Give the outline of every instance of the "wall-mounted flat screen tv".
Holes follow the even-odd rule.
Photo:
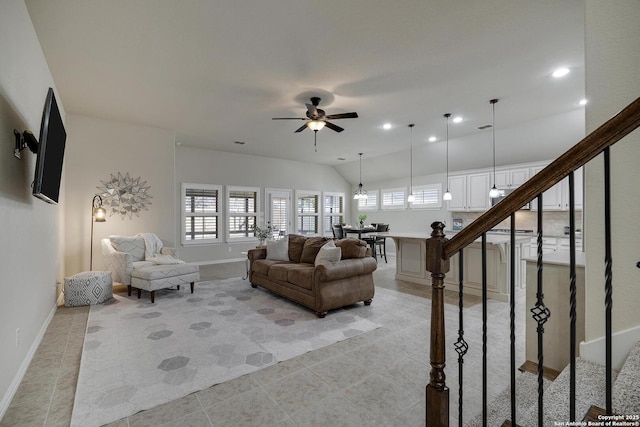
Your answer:
[[[57,204],[59,196],[66,138],[66,132],[64,126],[56,100],[53,89],[49,87],[46,99],[41,122],[40,134],[34,180],[33,185],[33,195],[48,203]]]

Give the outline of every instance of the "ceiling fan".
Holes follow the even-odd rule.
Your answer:
[[[296,133],[303,131],[307,127],[316,132],[324,127],[324,126],[337,132],[342,132],[344,129],[326,120],[331,120],[351,118],[357,118],[358,114],[355,112],[326,115],[325,111],[317,107],[321,100],[319,97],[310,97],[311,104],[305,102],[306,108],[307,106],[306,118],[298,118],[288,117],[274,118],[271,120],[308,120],[305,124],[293,132]]]

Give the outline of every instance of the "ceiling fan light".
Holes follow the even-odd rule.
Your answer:
[[[307,123],[307,127],[314,131],[318,131],[322,129],[325,125],[325,122],[321,120],[312,120],[308,122]]]

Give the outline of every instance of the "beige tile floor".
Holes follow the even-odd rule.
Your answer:
[[[428,336],[428,296],[426,287],[394,280],[395,259],[390,257],[388,265],[381,261],[375,275],[376,286],[395,290],[398,296],[395,309],[371,318],[384,326],[369,333],[340,342],[222,384],[209,388],[117,421],[112,426],[406,426],[421,426],[425,424],[424,390],[429,375]],[[84,336],[89,309],[60,307],[55,314],[15,396],[2,420],[0,426],[68,426],[70,422]],[[470,419],[480,408],[478,394],[481,389],[477,374],[479,338],[470,339],[471,348],[465,368],[465,396],[473,397],[465,402],[465,419]],[[245,273],[243,262],[202,267],[202,280],[241,276]],[[449,351],[448,383],[451,389],[451,421],[457,423],[457,368],[455,352]],[[494,396],[507,384],[501,362],[490,373],[495,377],[488,392]],[[495,343],[492,359],[502,359],[508,336],[506,332],[491,336]],[[500,323],[504,317],[505,303],[491,302],[491,313]],[[457,328],[457,309],[446,313],[450,336]],[[479,301],[477,297],[467,297],[467,307],[475,307]],[[447,302],[457,305],[457,294],[447,293]],[[467,315],[472,323],[477,316],[477,310]]]

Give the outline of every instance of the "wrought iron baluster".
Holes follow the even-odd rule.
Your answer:
[[[482,280],[482,415],[483,425],[487,426],[487,260],[486,247],[487,243],[486,238],[486,232],[482,232],[481,244]]]
[[[576,292],[576,256],[575,233],[575,181],[574,172],[570,172],[568,176],[569,180],[569,200],[570,232],[570,326],[570,403],[570,421],[576,421],[575,407],[576,389]]]
[[[604,199],[605,241],[605,342],[606,360],[605,364],[606,368],[606,411],[608,415],[612,414],[612,266],[611,217],[610,192],[611,188],[610,177],[610,149],[608,147],[604,149]]]
[[[511,214],[510,223],[510,263],[511,267],[510,272],[510,354],[511,406],[511,417],[512,425],[516,425],[516,370],[515,327],[515,278],[516,264],[515,241],[515,231],[516,227],[515,218],[515,212]]]
[[[537,197],[538,208],[537,215],[537,291],[536,295],[537,299],[534,307],[530,309],[537,324],[538,366],[538,423],[539,427],[543,427],[543,396],[544,392],[543,373],[543,341],[544,325],[550,316],[550,310],[544,305],[543,284],[543,253],[542,249],[543,237],[542,226],[543,228],[543,197],[541,193]]]
[[[464,357],[468,350],[468,343],[464,340],[463,309],[463,284],[464,280],[463,273],[464,269],[463,250],[460,250],[458,254],[458,259],[459,263],[458,267],[459,283],[459,321],[458,338],[455,344],[455,349],[458,354],[458,379],[459,387],[458,398],[459,402],[458,407],[458,419],[459,427],[463,427],[463,371]]]

